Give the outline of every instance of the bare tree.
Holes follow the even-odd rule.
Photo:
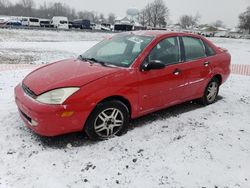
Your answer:
[[[33,9],[35,6],[35,4],[33,0],[20,0],[19,4],[20,8],[19,10],[23,12],[21,14],[25,16],[34,15],[33,13]]]
[[[239,26],[241,29],[249,30],[248,31],[250,35],[250,6],[246,8],[248,9],[247,10],[239,15],[239,23],[240,21]]]
[[[92,20],[94,23],[98,23],[99,21],[99,17],[98,12],[92,11],[92,16],[93,16]]]
[[[196,26],[200,18],[200,16],[197,12],[196,16],[188,15],[182,15],[180,18],[179,22],[181,27],[185,29]]]
[[[24,8],[30,8],[28,9],[34,8],[35,4],[33,0],[21,0],[20,3]]]
[[[187,28],[193,25],[193,19],[191,15],[182,15],[180,18],[179,22],[182,28],[186,29]]]
[[[92,22],[93,17],[93,13],[88,11],[81,11],[79,12],[78,13],[78,18],[81,19],[91,20]]]
[[[10,6],[11,4],[9,0],[0,0],[0,8],[6,8]]]
[[[166,19],[168,18],[169,12],[169,11],[165,4],[163,0],[156,0],[151,4],[151,8],[152,22],[153,26],[156,27],[158,26],[161,27],[166,25]]]
[[[151,5],[153,4],[148,4],[145,8],[146,18],[146,22],[148,26],[152,26],[152,6]]]
[[[102,12],[99,16],[99,22],[101,23],[106,21],[106,20],[103,13]]]
[[[142,9],[139,14],[139,22],[142,26],[146,26],[146,15],[147,17],[146,13],[146,9]]]
[[[224,23],[222,23],[224,22],[220,20],[216,20],[212,25],[215,27],[225,27]]]
[[[110,13],[108,16],[108,20],[107,18],[108,23],[114,24],[115,20],[115,18],[116,18],[114,13]]]
[[[7,14],[8,12],[8,10],[11,5],[10,1],[8,0],[0,0],[0,14]]]
[[[147,4],[145,8],[140,11],[139,18],[139,22],[144,26],[145,26],[162,27],[166,26],[168,17],[169,15],[169,10],[165,4],[163,0],[155,0],[154,2]]]
[[[15,4],[10,3],[10,0],[0,0],[0,14],[14,16],[22,16],[35,17],[51,19],[54,16],[65,16],[69,18],[71,20],[79,18],[80,19],[87,19],[95,23],[99,22],[99,13],[92,11],[93,12],[87,11],[83,11],[77,12],[66,4],[62,3],[51,3],[47,4],[46,1],[41,5],[37,8],[34,0],[18,0]],[[100,17],[104,19],[104,15]]]

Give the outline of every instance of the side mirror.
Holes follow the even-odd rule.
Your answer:
[[[165,64],[164,64],[159,60],[151,60],[151,61],[143,63],[142,68],[143,71],[147,71],[152,70],[162,69],[165,68]]]

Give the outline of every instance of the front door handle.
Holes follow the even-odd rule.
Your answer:
[[[207,67],[210,65],[210,62],[204,62],[204,66]]]
[[[181,72],[181,70],[177,68],[177,70],[176,68],[173,72],[174,75],[179,75]]]

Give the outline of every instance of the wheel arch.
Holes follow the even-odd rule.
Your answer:
[[[131,117],[132,113],[132,109],[131,102],[126,98],[122,96],[116,95],[112,96],[110,96],[103,99],[96,104],[97,105],[104,102],[113,100],[117,100],[121,102],[127,107],[129,112],[129,116]]]
[[[83,130],[90,139],[95,140],[101,140],[105,139],[104,137],[100,137],[100,135],[98,136],[93,127],[93,122],[96,114],[100,113],[101,111],[99,113],[97,106],[105,102],[113,101],[113,103],[117,105],[120,104],[120,106],[123,106],[123,112],[126,107],[128,110],[130,112],[122,115],[125,115],[123,127],[117,132],[115,133],[118,137],[119,136],[126,132],[127,128],[128,124],[129,126],[129,122],[131,111],[131,106],[129,100],[121,96],[116,96],[118,95],[114,96],[107,97],[99,101],[95,106],[89,115],[84,125]],[[101,110],[105,109],[107,107],[100,107],[104,109],[101,109]],[[93,113],[97,113],[93,116],[92,115]],[[118,102],[114,103],[114,100]],[[107,102],[105,105],[109,105]],[[97,111],[95,111],[96,109]],[[122,105],[123,104],[125,105]]]
[[[213,76],[212,79],[215,78],[217,78],[219,81],[219,85],[223,84],[222,83],[222,76],[219,74],[217,74]]]

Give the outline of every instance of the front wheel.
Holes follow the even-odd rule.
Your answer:
[[[129,112],[127,106],[121,102],[116,100],[111,100],[113,101],[107,101],[97,105],[97,106],[91,114],[88,119],[85,125],[85,131],[91,140],[103,140],[118,135],[118,136],[125,132],[127,128],[129,121]]]
[[[217,98],[219,90],[219,80],[217,78],[213,78],[208,84],[205,90],[203,97],[201,98],[201,102],[203,105],[207,105],[211,104],[215,102]]]

